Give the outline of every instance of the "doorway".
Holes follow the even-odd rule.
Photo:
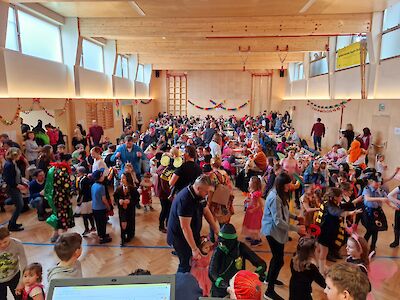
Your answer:
[[[373,130],[372,134],[373,140],[372,142],[374,158],[374,162],[375,162],[375,158],[377,154],[380,154],[385,155],[385,154],[387,147],[389,131],[390,121],[390,116],[386,115],[373,115],[372,118]]]

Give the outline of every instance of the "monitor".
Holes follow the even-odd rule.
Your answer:
[[[122,299],[133,300],[175,300],[175,275],[154,275],[150,276],[144,275],[138,275],[138,276],[95,278],[63,279],[55,279],[51,281],[47,299],[52,300],[118,300]]]

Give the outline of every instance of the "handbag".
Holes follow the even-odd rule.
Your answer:
[[[388,226],[386,217],[381,207],[377,207],[379,208],[367,208],[364,210],[363,219],[363,225],[370,231],[386,231],[388,230]]]

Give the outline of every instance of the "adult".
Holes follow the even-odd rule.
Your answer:
[[[33,131],[27,131],[25,137],[25,156],[28,161],[30,165],[35,165],[41,149],[35,140],[35,135]]]
[[[313,138],[314,146],[314,148],[317,152],[318,150],[320,151],[322,150],[321,145],[322,138],[325,136],[325,125],[321,122],[321,118],[317,118],[317,122],[315,123],[314,124],[311,131],[311,135]]]
[[[126,163],[131,163],[138,178],[142,175],[141,165],[141,161],[146,159],[145,155],[142,149],[134,143],[134,138],[131,136],[126,136],[124,140],[124,144],[118,146],[118,147],[114,153],[111,157],[111,161],[115,162],[118,158],[121,162],[121,167],[120,174],[124,173]]]
[[[205,145],[211,144],[210,143],[213,137],[216,132],[216,126],[215,122],[211,122],[207,127],[204,132],[203,138]]]
[[[87,144],[86,133],[83,129],[83,128],[81,124],[77,124],[73,134],[72,142],[71,142],[74,149],[76,149],[76,146],[80,144],[82,144],[86,149]]]
[[[190,262],[191,258],[196,259],[201,259],[201,253],[199,247],[201,242],[200,235],[202,227],[202,222],[203,216],[217,235],[218,227],[204,199],[213,189],[211,181],[209,177],[205,175],[201,175],[195,180],[194,184],[186,187],[177,194],[172,204],[170,215],[168,221],[167,239],[168,243],[173,246],[179,259],[179,264],[177,272],[190,272],[191,267]]]
[[[366,128],[363,128],[363,132],[359,137],[362,142],[361,144],[361,148],[362,148],[366,151],[365,162],[365,163],[368,167],[368,152],[370,148],[372,145],[372,135],[370,130],[368,127],[364,127]]]
[[[222,138],[220,134],[216,133],[213,137],[211,142],[209,144],[210,152],[213,158],[218,157],[216,156],[221,157],[222,152],[221,150]]]
[[[103,140],[104,131],[102,127],[101,126],[97,124],[97,120],[92,120],[92,125],[93,126],[89,127],[89,131],[88,136],[90,140],[90,148],[94,147],[95,146],[100,146]]]
[[[289,131],[289,136],[287,140],[288,143],[293,144],[299,146],[301,146],[301,142],[299,137],[297,133],[293,127],[291,127]]]
[[[38,157],[37,162],[37,168],[43,170],[47,176],[47,173],[50,167],[50,163],[54,161],[54,158],[53,149],[51,145],[44,145],[41,149],[41,151]]]
[[[157,142],[156,129],[154,125],[150,125],[148,132],[147,132],[143,138],[141,145],[141,149],[142,148],[144,152],[150,145],[158,143]]]
[[[30,181],[29,186],[29,203],[31,207],[36,208],[37,212],[38,220],[41,221],[45,221],[45,213],[46,215],[45,208],[44,196],[45,180],[45,175],[44,171],[40,169],[36,169],[33,173],[32,175],[33,179]]]
[[[140,133],[141,131],[141,130],[143,123],[143,118],[140,111],[138,111],[136,121],[137,129]]]
[[[393,226],[394,232],[394,240],[390,245],[391,248],[395,248],[399,246],[400,234],[400,186],[399,186],[395,188],[389,193],[388,198],[393,204],[397,208],[395,212],[394,219],[394,228]]]
[[[347,140],[347,144],[348,146],[346,150],[348,150],[351,145],[352,141],[353,142],[355,135],[353,127],[354,126],[350,123],[346,125],[346,130],[343,131],[343,134],[344,136]]]
[[[11,140],[7,134],[4,133],[0,135],[0,142],[3,147],[7,145],[11,147],[15,147],[20,149],[20,145],[17,143]]]
[[[21,133],[24,134],[29,131],[30,131],[30,125],[29,125],[25,123],[24,124],[23,118],[20,118],[21,129]]]
[[[272,253],[272,258],[270,262],[267,279],[268,283],[268,288],[264,295],[266,299],[283,300],[275,291],[275,284],[283,284],[277,280],[280,271],[284,264],[284,245],[289,241],[288,231],[294,231],[302,235],[306,234],[304,225],[297,225],[290,224],[290,218],[297,220],[300,218],[289,213],[289,204],[291,177],[285,173],[280,173],[275,180],[275,186],[270,192],[266,200],[262,222],[262,232],[266,237]]]
[[[6,155],[6,161],[3,170],[3,178],[7,185],[7,190],[12,202],[16,207],[9,221],[8,226],[9,231],[20,231],[24,230],[21,224],[17,224],[17,220],[23,208],[24,204],[22,194],[24,192],[28,189],[26,186],[22,184],[22,179],[21,172],[17,165],[17,161],[21,158],[21,150],[15,147],[8,148]]]
[[[169,182],[171,189],[174,189],[175,194],[187,186],[193,183],[202,173],[202,171],[197,163],[195,162],[196,158],[196,149],[192,146],[186,146],[184,154],[184,163],[177,169],[175,171]]]
[[[261,145],[257,145],[255,149],[256,153],[253,158],[256,168],[252,169],[255,171],[260,171],[264,173],[266,171],[267,167],[267,157],[263,151],[262,147]]]

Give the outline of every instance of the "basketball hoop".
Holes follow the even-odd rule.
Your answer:
[[[244,58],[241,54],[240,56],[242,61],[243,67],[242,69],[244,73],[246,70],[246,64],[248,57],[248,55],[244,56]],[[239,53],[250,53],[250,47],[249,45],[246,49],[242,49],[240,45],[239,47]]]

